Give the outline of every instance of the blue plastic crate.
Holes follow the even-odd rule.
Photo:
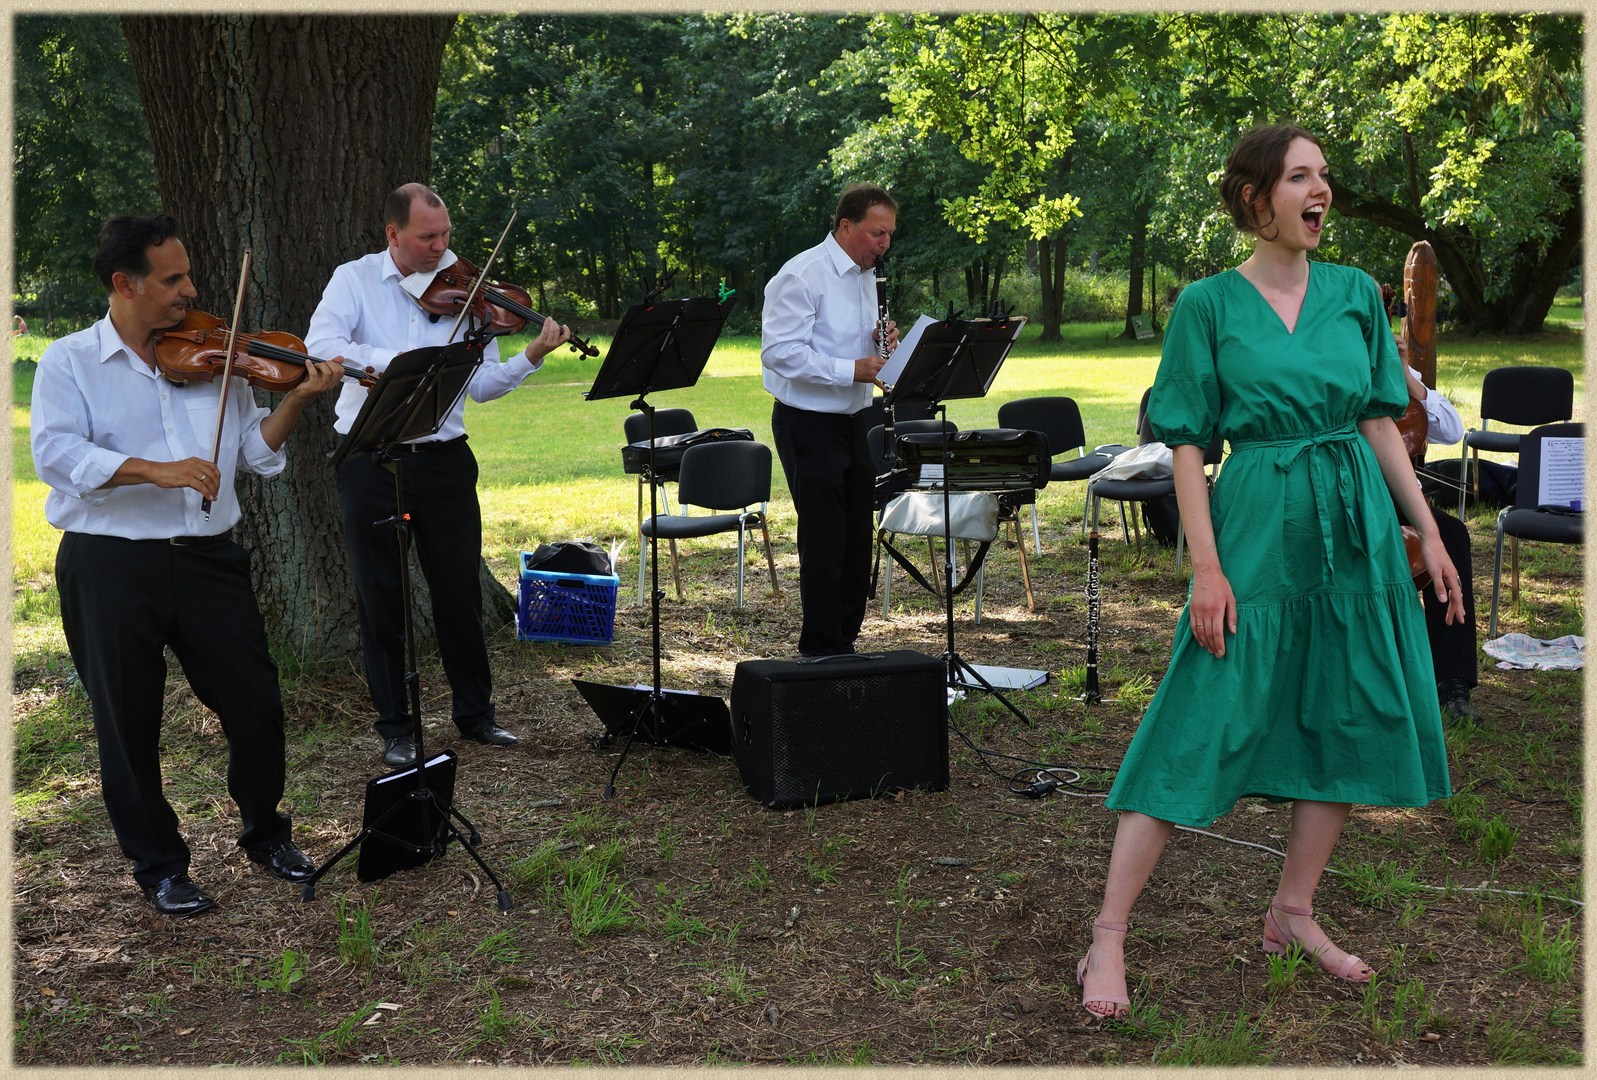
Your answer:
[[[566,642],[580,644],[608,644],[612,642],[619,578],[613,575],[602,576],[552,573],[526,569],[525,561],[530,553],[523,552],[517,616],[517,637],[521,640]]]

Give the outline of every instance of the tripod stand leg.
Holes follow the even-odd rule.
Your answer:
[[[635,713],[632,726],[617,762],[604,789],[603,798],[609,800],[615,797],[615,780],[634,742],[640,728],[644,714],[651,710],[655,711],[656,732],[659,731],[662,719],[658,706],[658,699],[651,695],[650,699],[644,702]]]
[[[443,813],[443,820],[448,831],[459,841],[461,846],[491,880],[496,890],[496,904],[501,911],[510,911],[514,906],[514,902],[503,884],[475,849],[474,843],[480,843],[475,828],[450,807],[448,811]],[[452,815],[471,827],[472,839],[468,840],[450,819]],[[434,808],[442,812],[443,808],[434,800]]]
[[[370,824],[363,827],[361,831],[303,882],[300,899],[304,901],[315,900],[315,885],[321,878],[372,834],[391,816],[398,811],[402,803],[395,802]]]
[[[950,686],[958,685],[958,672],[963,671],[971,677],[988,693],[994,696],[1009,711],[1029,727],[1033,726],[1028,717],[1022,712],[999,690],[993,686],[973,667],[962,659],[956,652],[946,656],[949,666]]]

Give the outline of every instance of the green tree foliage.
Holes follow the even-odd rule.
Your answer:
[[[149,136],[119,21],[115,16],[32,16],[18,16],[14,25],[14,90],[15,306],[42,332],[59,333],[81,326],[104,314],[104,291],[93,275],[90,264],[94,240],[103,221],[114,213],[152,213],[160,208]]]
[[[1289,117],[1322,134],[1334,173],[1335,211],[1385,231],[1353,227],[1326,249],[1393,280],[1402,254],[1391,233],[1431,243],[1457,299],[1456,319],[1479,330],[1525,332],[1539,329],[1564,274],[1576,256],[1581,228],[1581,20],[1572,16],[1490,14],[1082,16],[1055,13],[883,21],[897,49],[891,92],[898,114],[955,139],[966,156],[989,170],[977,195],[949,204],[948,220],[976,237],[994,220],[1018,222],[1039,238],[1062,228],[1085,202],[1078,127],[1094,118],[1141,131],[1170,161],[1168,194],[1184,198],[1211,181],[1222,155],[1206,164],[1195,150],[1230,140],[1245,127]],[[1194,263],[1207,263],[1225,248],[1210,204],[1153,212],[1166,231],[1194,240]],[[1121,173],[1114,184],[1137,213],[1141,188]],[[1072,190],[1049,187],[1066,161],[1072,161]],[[1177,137],[1207,130],[1219,140]]]

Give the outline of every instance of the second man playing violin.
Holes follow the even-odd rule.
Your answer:
[[[431,598],[439,651],[452,692],[452,717],[463,738],[490,745],[513,746],[517,738],[496,723],[478,574],[481,552],[481,515],[476,492],[477,464],[466,438],[462,398],[435,435],[402,445],[404,494],[419,561]],[[312,355],[343,355],[353,366],[381,371],[401,352],[447,343],[454,320],[429,315],[416,301],[436,271],[457,261],[449,249],[450,217],[441,199],[423,184],[406,184],[389,194],[385,206],[387,249],[337,267],[325,289],[305,338]],[[343,523],[355,587],[364,662],[384,764],[397,767],[414,763],[416,752],[404,685],[403,606],[398,567],[398,538],[393,528],[374,524],[395,514],[394,481],[370,454],[339,465],[337,479]],[[479,403],[504,396],[540,367],[545,356],[570,338],[570,329],[549,319],[522,353],[500,364],[496,342],[490,342],[466,392]],[[347,383],[336,405],[335,431],[347,434],[367,391]]]

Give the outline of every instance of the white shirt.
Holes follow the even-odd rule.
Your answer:
[[[203,495],[190,488],[161,488],[153,484],[102,487],[126,460],[175,461],[193,457],[210,460],[221,388],[213,380],[174,385],[160,376],[124,343],[107,315],[87,329],[54,341],[42,354],[34,379],[31,410],[31,447],[36,473],[51,488],[45,503],[47,521],[61,530],[138,539],[212,535],[229,530],[241,516],[233,481],[237,469],[273,477],[285,469],[286,455],[270,449],[260,434],[260,424],[270,411],[257,405],[245,379],[230,378],[218,463],[220,490],[208,523],[201,509]]]
[[[309,355],[327,360],[342,355],[349,366],[383,371],[398,354],[422,347],[447,345],[455,318],[441,316],[435,321],[400,284],[406,280],[387,249],[336,267],[312,318],[305,338]],[[543,363],[528,361],[523,353],[500,364],[497,341],[491,341],[484,350],[484,361],[472,375],[466,391],[473,401],[491,401],[513,390]],[[345,382],[336,403],[335,431],[346,435],[365,400],[368,389],[351,380]],[[464,435],[464,397],[455,406],[436,435],[414,441],[447,441]],[[437,269],[443,269],[457,260],[453,252],[446,252]]]
[[[873,271],[860,268],[830,234],[819,244],[790,259],[766,285],[762,323],[763,386],[779,400],[795,408],[828,413],[852,414],[870,405],[873,384],[854,382],[855,361],[877,351],[872,338],[878,315]]]
[[[1427,387],[1427,395],[1422,404],[1428,419],[1427,442],[1433,444],[1457,444],[1463,437],[1464,431],[1461,419],[1453,405],[1445,397]],[[1419,371],[1410,366],[1409,370],[1417,380],[1421,379]]]

